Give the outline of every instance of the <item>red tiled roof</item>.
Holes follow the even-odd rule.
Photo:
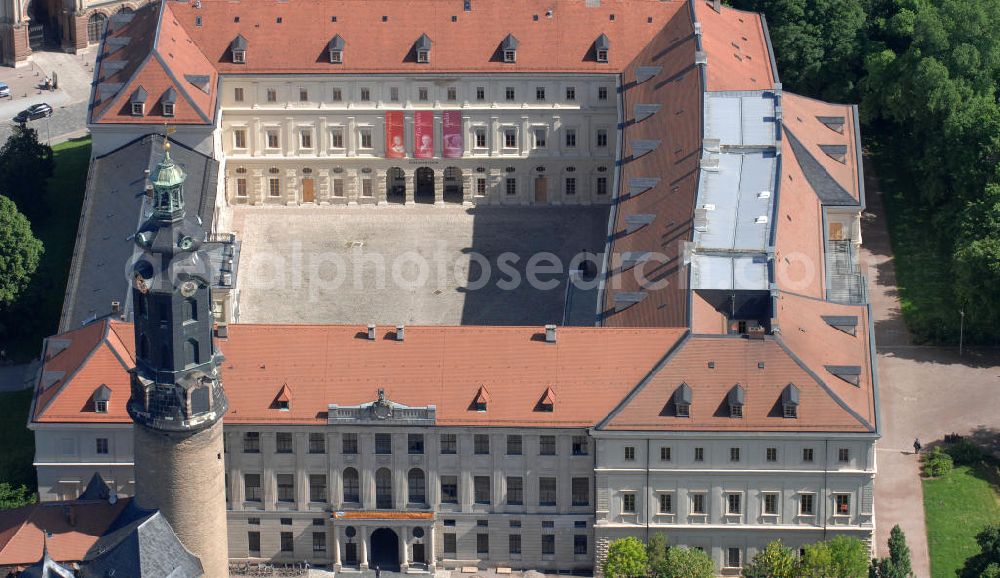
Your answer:
[[[123,498],[113,505],[105,501],[93,502],[46,502],[11,510],[0,512],[0,566],[22,566],[31,564],[41,559],[44,543],[48,548],[49,554],[56,562],[71,562],[82,561],[90,549],[128,503],[128,498]],[[45,531],[51,534],[48,538],[44,538]],[[69,518],[72,511],[72,524]]]
[[[771,337],[761,340],[748,339],[735,336],[720,337],[694,336],[685,341],[647,383],[643,384],[601,427],[610,430],[751,431],[805,431],[870,432],[871,427],[852,412],[856,407],[826,385],[818,381],[784,348],[779,340]],[[693,390],[689,417],[677,417],[670,402],[675,391],[684,382]],[[801,392],[797,418],[785,418],[782,413],[781,394],[790,382]],[[746,390],[742,418],[730,418],[727,395],[737,383]],[[714,368],[708,368],[708,361],[714,361]]]
[[[781,152],[783,160],[781,164],[780,189],[776,218],[775,268],[777,285],[780,289],[819,298],[824,297],[825,277],[824,239],[822,207],[819,197],[811,187],[795,159],[788,139],[781,139]]]
[[[860,160],[857,156],[855,141],[857,128],[854,121],[853,107],[849,105],[832,104],[791,93],[783,92],[781,101],[783,110],[783,123],[808,150],[838,184],[842,187],[856,200],[860,199],[858,169]],[[844,162],[834,159],[821,149],[820,145],[838,145],[846,148]],[[820,121],[820,117],[839,117],[845,119],[841,133]]]
[[[696,16],[702,27],[702,46],[707,55],[707,90],[712,91],[743,90],[763,90],[773,88],[775,80],[772,73],[769,51],[760,14],[741,11],[722,5],[720,13],[714,10],[710,1],[694,0]]]

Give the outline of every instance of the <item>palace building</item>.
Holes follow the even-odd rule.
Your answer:
[[[101,47],[90,111],[94,156],[59,335],[46,339],[29,427],[34,431],[41,500],[73,500],[97,471],[117,493],[157,507],[206,568],[219,566],[218,553],[200,552],[198,542],[226,540],[230,561],[308,562],[344,570],[535,569],[551,573],[598,572],[610,541],[665,533],[670,544],[702,548],[731,576],[774,538],[794,548],[843,534],[870,542],[875,528],[874,483],[880,420],[872,325],[858,250],[864,197],[858,110],[783,92],[763,17],[701,0],[529,0],[513,3],[478,0],[227,2],[166,0],[111,19]],[[607,218],[607,231],[592,313],[517,325],[316,322],[310,315],[270,322],[239,323],[255,303],[242,298],[256,279],[239,265],[260,251],[235,223],[307,214],[319,226],[356,215],[397,220],[399,230],[438,213],[478,219],[518,211],[543,211],[554,222],[585,208]],[[198,253],[197,287],[165,289],[169,316],[149,308],[132,275],[148,251],[134,225],[157,216],[168,162],[183,173],[184,222],[160,218],[158,231],[205,229],[172,256]],[[223,507],[183,508],[166,496],[210,500],[182,481],[186,469],[207,476],[221,466],[226,518],[225,535],[217,521]],[[169,421],[138,410],[154,391],[170,392]],[[218,461],[207,447],[185,441],[217,430],[223,433]],[[381,303],[374,292],[347,307]],[[475,307],[501,307],[484,296]]]

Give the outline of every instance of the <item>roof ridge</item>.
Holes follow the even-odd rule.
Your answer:
[[[142,60],[134,70],[128,79],[122,83],[121,88],[105,106],[103,100],[101,110],[96,118],[91,118],[91,123],[97,123],[108,113],[127,91],[125,89],[131,86],[138,76],[145,68],[155,50],[159,35],[160,25],[162,21],[163,13],[167,3],[165,1],[160,3],[156,26],[156,34],[154,37],[151,49],[144,56]],[[106,43],[109,35],[106,33],[101,45],[98,58],[102,61],[105,54],[103,48]],[[102,69],[101,61],[95,65],[95,76]],[[99,82],[99,78],[95,77],[95,88]],[[131,25],[130,21],[127,25]]]
[[[36,407],[36,413],[30,416],[31,421],[36,421],[44,415],[46,411],[55,400],[59,398],[60,393],[64,390],[77,374],[86,366],[105,340],[108,329],[108,321],[106,318],[99,321],[105,324],[103,335],[99,338],[91,349],[81,361],[79,365],[73,369],[71,373],[62,379],[59,384],[55,393],[49,396],[43,407],[39,408]],[[36,389],[35,397],[37,398],[40,392]],[[44,364],[42,370],[44,372]]]

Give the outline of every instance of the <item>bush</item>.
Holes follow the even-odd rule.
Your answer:
[[[952,459],[955,465],[977,465],[984,457],[984,452],[975,444],[967,439],[962,439],[954,443],[946,446],[946,452]]]
[[[10,483],[4,482],[0,484],[0,510],[12,509],[36,503],[38,497],[32,492],[30,492],[27,486],[23,484],[17,487],[12,486]]]
[[[643,577],[648,574],[648,560],[646,548],[641,541],[634,537],[614,540],[609,546],[607,557],[603,565],[603,573],[608,578],[630,578]]]
[[[923,472],[926,477],[940,477],[949,474],[953,469],[954,465],[952,457],[949,454],[942,452],[940,447],[934,447],[930,453],[924,455],[923,460]]]

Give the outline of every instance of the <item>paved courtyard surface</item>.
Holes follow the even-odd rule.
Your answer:
[[[86,132],[86,114],[93,74],[95,51],[79,55],[44,51],[34,53],[28,65],[20,68],[0,68],[0,81],[10,85],[12,97],[0,99],[0,145],[10,136],[12,125],[11,118],[32,104],[47,103],[53,107],[54,114],[50,117],[29,122],[29,126],[37,130],[41,141],[59,142]],[[59,85],[59,90],[49,91],[42,89],[45,77],[57,74]]]
[[[239,321],[245,323],[314,323],[452,325],[522,325],[563,324],[567,277],[571,259],[581,251],[603,252],[608,212],[606,207],[463,208],[419,206],[314,207],[234,207],[232,227],[243,243],[237,279]],[[574,310],[588,300],[596,311],[596,289],[573,294]]]
[[[892,527],[898,523],[906,534],[917,578],[931,577],[918,458],[913,454],[912,443],[916,437],[926,446],[951,433],[967,434],[1000,426],[1000,396],[997,391],[1000,375],[1000,351],[967,351],[959,358],[957,348],[914,346],[901,316],[892,253],[874,167],[865,163],[867,207],[863,220],[862,261],[867,265],[878,356],[882,428],[882,437],[877,446],[878,472],[876,480],[877,552],[880,557],[888,555],[886,544]]]

